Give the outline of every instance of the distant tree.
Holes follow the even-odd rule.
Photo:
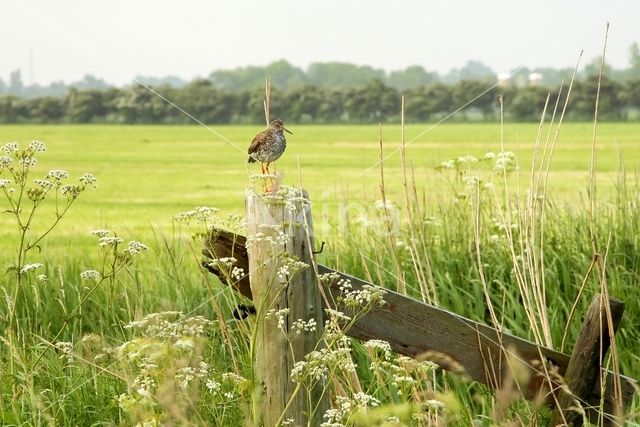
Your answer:
[[[344,117],[345,113],[345,97],[346,95],[344,89],[325,89],[323,92],[323,96],[322,101],[318,108],[317,117],[318,120],[324,122],[333,122],[333,123],[341,121]]]
[[[437,81],[439,77],[437,73],[433,72],[427,72],[422,66],[414,65],[415,66],[410,66],[403,70],[392,71],[386,80],[387,84],[392,87],[401,91],[407,90],[408,89],[426,85]]]
[[[70,88],[67,98],[67,102],[66,115],[69,120],[74,123],[89,123],[104,117],[106,110],[103,101],[102,92],[98,90],[79,90],[75,88]]]
[[[232,70],[219,70],[211,73],[210,78],[214,85],[222,89],[226,89],[231,91],[252,90],[259,87],[264,87],[265,79],[270,79],[272,86],[280,88],[282,90],[287,90],[304,84],[306,82],[304,72],[300,69],[293,66],[283,59],[272,63],[264,67],[259,67],[253,66],[237,68]]]
[[[160,77],[137,75],[134,80],[134,83],[140,82],[146,85],[158,87],[159,86],[170,86],[176,88],[180,88],[189,83],[178,76],[171,75]]]
[[[534,121],[539,120],[542,114],[548,93],[548,89],[541,87],[526,87],[511,91],[505,94],[504,101],[505,107],[505,113],[510,115],[517,120],[522,121]]]
[[[6,95],[4,96],[0,96],[0,123],[18,123],[26,121],[28,114],[27,106],[24,100],[12,95]]]
[[[473,60],[469,60],[461,69],[453,69],[443,77],[443,81],[447,83],[453,84],[463,80],[471,80],[494,81],[496,77],[496,73],[489,67],[479,61]]]
[[[453,87],[453,95],[454,105],[455,109],[464,107],[465,111],[469,108],[477,108],[483,115],[485,119],[490,118],[495,112],[497,108],[497,89],[486,82],[475,80],[462,80]]]
[[[101,79],[87,73],[82,80],[72,83],[70,86],[80,90],[88,90],[92,89],[97,90],[107,90],[110,86],[105,80]]]
[[[601,83],[598,115],[600,119],[607,120],[620,120],[624,118],[625,114],[626,101],[622,95],[623,87],[621,84],[603,75]],[[594,115],[598,81],[598,76],[593,75],[582,81],[575,82],[572,97],[572,101],[570,101],[570,117],[582,120],[591,120]]]
[[[43,123],[54,123],[59,122],[63,119],[65,112],[65,99],[58,97],[39,97],[31,100],[26,104],[29,112],[29,117],[31,121]]]
[[[234,98],[226,91],[216,88],[212,82],[208,80],[194,80],[179,90],[177,93],[176,103],[189,113],[201,121],[207,123],[228,123],[234,113],[235,105]]]
[[[441,83],[435,83],[428,86],[424,86],[408,90],[405,96],[405,118],[411,121],[427,121],[435,115],[451,112],[453,109],[452,87]]]
[[[6,93],[8,89],[6,84],[1,78],[0,81],[0,95],[4,94]]]
[[[387,86],[381,80],[373,80],[365,85],[347,89],[344,96],[345,108],[349,120],[359,122],[382,122],[399,113],[400,96],[396,90]]]
[[[265,78],[270,79],[271,86],[280,88],[282,90],[289,90],[304,85],[306,82],[305,74],[301,69],[291,65],[291,64],[284,60],[280,60],[272,63],[265,67],[265,75],[260,83],[264,83]]]
[[[384,69],[375,69],[369,66],[358,66],[350,63],[332,62],[326,63],[313,63],[309,65],[306,74],[308,82],[313,85],[323,88],[335,88],[348,87],[358,85],[363,85],[373,80],[383,81],[386,77]]]
[[[602,60],[602,56],[599,56],[592,59],[592,61],[586,64],[583,71],[583,76],[587,79],[594,76],[598,76],[600,73],[601,64]],[[605,76],[611,78],[613,72],[613,68],[605,61],[603,72]]]
[[[629,80],[633,80],[640,79],[640,48],[638,43],[633,43],[629,49],[629,55],[630,55],[628,72],[627,76]]]
[[[145,87],[138,84],[134,84],[126,90],[121,92],[118,97],[113,103],[119,115],[125,123],[159,123],[165,121],[170,123],[174,121],[176,117],[182,119],[182,113],[176,110],[168,103]],[[175,99],[177,95],[168,91],[174,90],[168,86],[158,90],[163,90],[162,95],[168,99]]]
[[[310,122],[319,119],[318,114],[320,108],[326,96],[326,92],[315,86],[309,85],[305,85],[289,91],[285,96],[285,103],[287,111],[286,116],[287,120],[298,122]]]
[[[623,91],[625,103],[630,107],[640,110],[640,77],[626,82],[625,87]]]
[[[255,90],[247,93],[245,100],[246,104],[244,108],[246,112],[246,119],[248,122],[257,124],[260,123],[265,124],[264,109],[264,89],[258,88]],[[285,94],[275,87],[272,86],[270,96],[270,119],[281,118],[286,121],[288,119],[285,117],[287,110]]]

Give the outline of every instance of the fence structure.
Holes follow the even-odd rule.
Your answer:
[[[527,383],[518,385],[523,396],[528,399],[542,400],[555,408],[550,425],[580,426],[586,419],[608,426],[622,426],[624,413],[638,388],[635,380],[610,371],[600,366],[622,317],[623,307],[622,302],[596,294],[585,317],[580,334],[571,355],[561,353],[401,294],[386,289],[384,306],[373,308],[346,332],[352,337],[363,340],[376,339],[387,341],[395,352],[411,357],[428,357],[445,370],[463,375],[497,390],[513,378],[510,365],[515,360],[529,372]],[[341,291],[335,281],[327,285],[318,285],[316,274],[333,273],[350,282],[354,290],[377,285],[316,263],[310,248],[314,248],[311,215],[306,193],[300,193],[294,198],[299,205],[292,210],[288,202],[268,193],[266,197],[247,189],[246,200],[249,238],[220,229],[211,230],[202,252],[208,258],[234,257],[238,267],[250,272],[249,276],[232,283],[235,290],[253,301],[256,307],[261,349],[256,354],[257,377],[262,381],[264,425],[275,425],[269,414],[281,414],[286,409],[288,418],[296,420],[295,425],[307,425],[308,402],[287,403],[290,394],[290,369],[295,360],[302,360],[303,352],[309,350],[310,342],[299,343],[290,361],[291,352],[283,348],[282,337],[266,332],[262,307],[273,306],[292,310],[291,319],[317,317],[318,324],[322,325],[323,307],[344,310],[339,301]],[[304,261],[314,267],[284,289],[278,287],[277,275],[271,268],[274,252],[256,244],[259,240],[273,242],[279,231],[286,230],[281,253]],[[229,275],[205,259],[202,266],[222,278]],[[575,404],[578,399],[583,406],[596,408],[603,404],[604,411],[579,411]],[[316,394],[316,408],[327,407],[326,396]],[[269,393],[277,391],[285,397],[274,399]],[[289,325],[285,325],[285,331],[290,332]]]

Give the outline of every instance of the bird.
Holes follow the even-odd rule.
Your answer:
[[[275,119],[270,123],[269,127],[256,135],[253,139],[248,149],[248,163],[253,163],[257,161],[261,163],[262,171],[263,174],[270,174],[269,165],[280,157],[286,149],[286,139],[284,133],[294,134],[284,127],[283,119]]]

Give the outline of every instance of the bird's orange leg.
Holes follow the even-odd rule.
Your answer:
[[[264,175],[268,172],[266,172],[264,163],[261,162],[261,169],[262,175]],[[270,191],[269,190],[265,179],[264,184],[264,191],[266,192]]]
[[[265,191],[270,192],[273,187],[273,177],[269,176],[270,185],[269,185],[265,187]],[[266,173],[270,175],[271,173],[269,169],[270,162],[267,162],[266,169]]]

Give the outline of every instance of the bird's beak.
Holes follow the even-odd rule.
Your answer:
[[[293,133],[287,129],[283,127],[283,130],[287,132],[288,133],[293,135]]]

